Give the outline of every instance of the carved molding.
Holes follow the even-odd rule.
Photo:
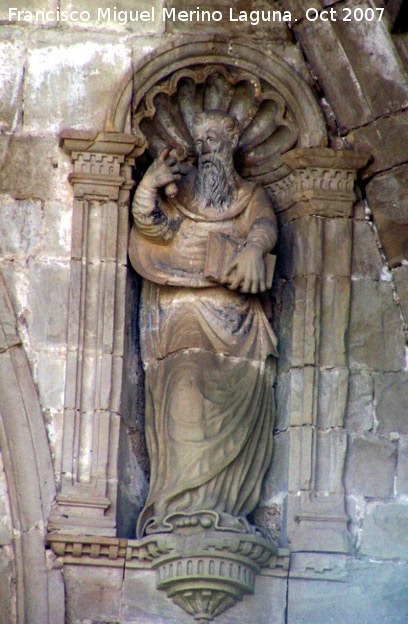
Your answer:
[[[80,565],[116,567],[123,567],[135,569],[154,569],[159,559],[167,557],[176,548],[176,543],[173,537],[158,535],[137,540],[98,536],[73,535],[56,532],[47,534],[47,544],[58,558],[57,568],[63,565]],[[262,548],[256,545],[256,540],[252,540],[252,546],[253,556],[249,558],[260,563],[255,564],[262,567],[262,573],[268,576],[287,576],[290,558],[288,549],[278,548],[275,554],[268,547],[262,561]],[[241,546],[241,554],[249,549],[245,544],[245,534],[237,537],[235,547],[239,551]],[[212,549],[210,538],[206,547]]]
[[[136,149],[137,139],[128,134],[112,133],[87,133],[86,131],[66,130],[61,133],[61,145],[71,156],[75,170],[69,176],[69,180],[73,186],[76,199],[107,201],[118,201],[120,190],[130,190],[134,184],[131,178],[131,166],[135,162],[131,159],[140,152]]]
[[[361,153],[342,151],[336,151],[329,148],[313,148],[309,149],[294,149],[281,157],[290,169],[290,173],[284,178],[270,185],[269,192],[275,204],[277,214],[282,224],[305,215],[316,215],[326,217],[350,217],[355,197],[354,189],[357,171],[367,165],[370,159],[369,155]]]
[[[289,575],[289,579],[302,579],[318,581],[321,580],[328,581],[347,582],[349,575],[347,567],[349,557],[342,555],[334,555],[323,553],[294,553],[291,557],[291,567]]]

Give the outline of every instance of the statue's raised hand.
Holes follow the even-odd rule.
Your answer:
[[[143,178],[142,182],[144,186],[152,190],[167,186],[179,180],[181,176],[181,166],[174,157],[169,156],[169,150],[166,148],[147,170]]]
[[[264,258],[262,249],[256,245],[249,244],[238,251],[225,271],[225,280],[222,280],[230,290],[238,290],[244,293],[248,293],[255,294],[266,290],[266,279]]]

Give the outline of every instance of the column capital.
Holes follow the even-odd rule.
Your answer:
[[[281,156],[289,170],[287,176],[280,180],[269,185],[269,192],[274,202],[276,212],[282,224],[303,216],[310,215],[329,217],[350,217],[352,213],[352,206],[355,200],[354,186],[358,170],[364,168],[368,163],[371,157],[366,153],[343,150],[339,151],[329,148],[296,148]]]
[[[122,165],[134,165],[134,159],[138,154],[138,141],[136,137],[125,133],[97,133],[88,131],[63,129],[60,139],[60,146],[71,156],[74,166],[74,171],[69,175],[69,180],[73,186],[76,199],[111,201],[117,200],[121,189],[130,190],[134,184],[129,174]]]

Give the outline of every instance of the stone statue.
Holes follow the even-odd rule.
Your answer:
[[[196,164],[179,163],[165,151],[150,166],[137,189],[133,204],[134,225],[130,245],[130,256],[133,266],[144,277],[140,319],[142,354],[146,375],[146,435],[151,464],[150,492],[138,525],[138,536],[175,531],[179,527],[200,527],[246,533],[253,531],[246,518],[258,503],[262,480],[271,460],[274,410],[273,382],[276,339],[263,310],[258,294],[266,290],[268,281],[266,255],[275,245],[277,234],[276,219],[270,202],[261,186],[239,177],[234,167],[233,154],[238,142],[239,128],[235,119],[220,111],[208,111],[195,116],[193,135],[198,159]],[[218,269],[210,268],[219,261]]]

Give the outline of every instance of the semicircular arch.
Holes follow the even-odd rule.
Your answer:
[[[169,45],[154,52],[140,62],[135,68],[132,77],[128,77],[109,110],[104,129],[109,132],[123,132],[130,112],[134,113],[148,92],[176,73],[193,67],[215,65],[224,67],[231,71],[245,72],[268,85],[281,96],[293,115],[298,130],[297,147],[314,147],[327,145],[327,132],[324,118],[314,95],[309,86],[299,74],[275,54],[265,52],[253,45],[249,46],[242,43],[211,40],[195,40],[186,41],[177,46]]]
[[[56,492],[50,451],[38,397],[27,358],[17,331],[16,319],[3,280],[0,274],[0,442],[9,494],[14,538],[14,552],[16,568],[17,598],[17,620],[19,624],[48,624],[51,620],[49,584],[45,547],[46,524]]]

